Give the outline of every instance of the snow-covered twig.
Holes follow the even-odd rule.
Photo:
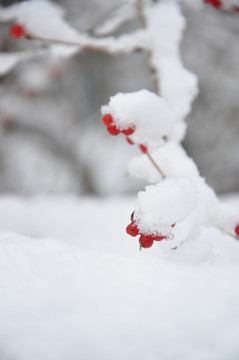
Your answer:
[[[112,37],[104,38],[93,38],[86,34],[81,34],[76,41],[65,40],[63,39],[43,37],[35,35],[26,35],[25,37],[28,39],[37,40],[55,44],[70,46],[74,46],[79,47],[79,50],[83,49],[113,54],[136,52],[144,51],[147,47],[146,42],[147,37],[144,31],[139,30],[132,34],[126,35],[116,38]]]
[[[92,30],[92,33],[96,35],[97,36],[105,36],[109,34],[111,34],[115,31],[123,24],[127,21],[130,20],[135,17],[136,13],[136,8],[135,4],[138,0],[133,0],[131,1],[127,1],[120,6],[114,11],[110,14],[106,16],[104,21],[100,21],[102,22]]]

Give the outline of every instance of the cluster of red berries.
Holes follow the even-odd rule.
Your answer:
[[[221,0],[204,0],[205,3],[209,4],[215,8],[217,9],[221,9],[223,6],[223,4]],[[239,7],[237,6],[235,6],[232,10],[239,12]]]
[[[131,216],[131,222],[126,228],[126,232],[130,235],[134,237],[135,237],[138,235],[140,235],[139,242],[140,246],[140,250],[143,246],[143,248],[149,248],[153,245],[154,241],[160,241],[166,239],[166,236],[161,235],[157,235],[153,234],[147,235],[140,233],[138,228],[134,220],[134,211]],[[176,225],[174,224],[171,226],[173,227]]]
[[[106,126],[108,131],[110,135],[115,136],[121,133],[125,135],[126,135],[126,140],[130,145],[134,145],[134,144],[133,140],[128,136],[132,135],[135,131],[135,127],[136,126],[132,125],[127,128],[123,130],[120,130],[114,122],[113,117],[112,118],[111,114],[105,114],[104,116],[103,114],[102,121],[105,126]],[[148,150],[146,146],[142,144],[138,145],[143,153],[147,153]]]
[[[26,32],[23,26],[19,24],[15,24],[11,26],[9,30],[9,33],[12,38],[18,39],[22,37],[26,36],[27,33]]]

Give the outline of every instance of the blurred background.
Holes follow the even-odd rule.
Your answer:
[[[127,178],[125,171],[127,163],[132,156],[139,154],[138,150],[127,145],[123,137],[110,137],[101,123],[100,107],[108,102],[110,96],[118,92],[127,92],[145,88],[153,91],[152,80],[149,73],[147,59],[144,54],[110,55],[87,51],[83,51],[67,60],[39,57],[22,63],[0,79],[0,192],[28,195],[43,194],[61,194],[68,193],[80,195],[88,194],[102,196],[134,193],[142,188],[145,184],[137,179]],[[239,49],[238,45],[239,25],[239,14],[217,11],[207,4],[200,9],[182,8],[188,23],[182,46],[182,57],[186,66],[198,75],[200,92],[193,105],[192,111],[187,120],[188,130],[184,145],[190,156],[194,158],[202,175],[218,193],[233,192],[239,191],[239,98]],[[54,1],[65,7],[67,20],[81,31],[92,31],[114,11],[118,8],[123,1],[97,0]],[[30,40],[12,40],[8,34],[9,24],[0,24],[0,52],[9,52],[25,49],[34,46]],[[122,25],[116,34],[132,31],[140,26],[138,19],[131,19]],[[1,0],[1,6],[8,6],[17,1]]]

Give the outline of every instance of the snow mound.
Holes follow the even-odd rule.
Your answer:
[[[41,198],[29,200],[2,198],[0,202],[0,229],[21,232],[24,236],[0,231],[0,326],[1,360],[63,360],[94,359],[137,360],[156,359],[171,360],[181,359],[212,360],[237,359],[239,354],[238,334],[239,330],[239,283],[239,243],[217,230],[204,228],[200,237],[182,244],[176,251],[167,246],[173,242],[160,242],[149,250],[138,251],[138,245],[124,233],[123,225],[132,207],[132,200],[120,199],[105,200],[64,198]]]

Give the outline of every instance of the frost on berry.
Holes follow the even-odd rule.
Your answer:
[[[9,35],[10,33],[11,37],[17,39],[23,37],[26,33],[24,27],[19,24],[15,24],[11,26],[9,30]]]
[[[135,130],[135,126],[133,125],[123,130],[122,131],[123,134],[128,136],[133,134]]]

